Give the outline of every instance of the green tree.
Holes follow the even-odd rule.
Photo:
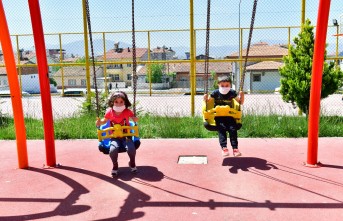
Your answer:
[[[284,56],[283,60],[285,65],[279,69],[281,76],[281,85],[280,92],[284,101],[295,103],[304,114],[305,112],[308,116],[310,95],[311,76],[314,48],[314,39],[313,26],[308,18],[302,28],[302,30],[294,40],[295,46],[291,46],[289,55]],[[321,98],[327,97],[335,92],[342,84],[343,72],[332,62],[328,63],[324,61],[322,81],[322,87]],[[326,50],[324,59],[326,61]]]
[[[216,72],[215,71],[211,71],[210,73],[211,75],[211,79],[213,79],[213,83],[212,87],[213,91],[214,89],[218,89],[219,88],[218,85],[218,80],[216,78]]]
[[[152,64],[151,66],[150,64],[151,78],[151,83],[162,83],[162,78],[164,67],[164,65],[162,64]],[[150,83],[149,79],[149,75],[146,76],[146,81]]]
[[[50,84],[53,84],[56,88],[57,84],[57,83],[55,79],[51,77],[49,79]]]

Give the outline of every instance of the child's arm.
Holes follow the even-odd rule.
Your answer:
[[[95,122],[97,127],[99,127],[104,124],[107,123],[108,119],[104,118],[102,119],[98,118],[96,122]]]
[[[210,94],[210,96],[207,95],[209,94],[204,94],[203,100],[206,102],[207,102],[212,99],[213,99]]]
[[[242,91],[240,91],[239,94],[240,95],[235,98],[237,102],[239,102],[242,106],[244,102],[244,92]]]
[[[137,117],[133,117],[135,116],[129,118],[131,119],[135,122],[138,122],[139,118]]]

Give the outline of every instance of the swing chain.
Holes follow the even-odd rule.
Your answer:
[[[241,78],[240,85],[240,91],[244,91],[243,90],[245,75],[249,53],[251,43],[252,35],[254,27],[255,16],[256,12],[257,4],[257,0],[254,0],[254,2],[252,14],[251,23],[249,33],[248,43],[246,53],[244,65],[244,67]]]
[[[136,52],[135,34],[135,27],[134,4],[134,0],[132,0],[132,50],[133,68],[133,72],[132,76],[133,84],[133,111],[135,116],[136,114],[136,99],[137,83],[137,79],[138,77],[136,72],[137,70]]]
[[[89,4],[88,0],[85,0],[86,14],[88,26],[89,31],[89,35],[91,50],[91,56],[93,72],[93,79],[95,92],[96,104],[96,113],[98,117],[100,113],[99,101],[97,83],[95,65],[94,52],[92,36],[91,26],[90,15]]]
[[[204,72],[205,74],[205,83],[204,87],[205,87],[204,93],[207,94],[208,92],[208,84],[209,60],[209,47],[210,29],[210,12],[211,0],[208,0],[207,5],[207,18],[206,35],[206,40],[205,57],[205,65],[204,63],[205,68]]]

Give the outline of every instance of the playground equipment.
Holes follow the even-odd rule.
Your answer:
[[[231,100],[229,105],[219,105],[215,106],[214,99],[209,99],[211,100],[203,101],[203,106],[202,110],[203,116],[204,126],[207,130],[212,131],[217,131],[216,123],[215,121],[215,117],[233,117],[235,120],[237,125],[237,129],[240,129],[242,125],[242,109],[241,104],[234,99]],[[210,13],[210,0],[208,0],[207,9],[207,17],[206,40],[205,65],[205,88],[204,93],[208,95],[208,91],[209,57],[209,47]],[[247,50],[246,51],[245,62],[243,72],[241,75],[240,84],[240,91],[243,91],[244,82],[247,63],[251,41],[254,24],[257,4],[257,0],[254,0],[254,2],[251,20]]]
[[[314,55],[311,84],[311,94],[310,99],[308,145],[307,160],[306,164],[314,166],[318,163],[317,159],[318,155],[318,134],[320,106],[320,98],[322,78],[322,73],[324,56],[329,13],[331,0],[320,0],[318,9],[316,38],[314,50]],[[41,66],[39,73],[41,89],[43,108],[43,116],[46,150],[47,166],[55,166],[55,155],[52,116],[48,113],[51,109],[49,82],[47,78],[47,73],[43,63],[39,61],[37,66]],[[15,121],[19,168],[27,168],[28,164],[24,161],[27,159],[25,129],[23,120],[22,107],[18,99],[20,99],[20,90],[17,84],[13,80],[11,84],[9,81],[12,103],[16,105],[13,111]],[[14,79],[16,76],[13,66],[14,57],[11,46],[10,37],[8,30],[5,13],[2,4],[2,0],[0,0],[0,39],[7,69],[9,78]],[[28,0],[29,4],[32,22],[34,35],[39,35],[35,40],[35,47],[37,51],[43,52],[45,42],[41,23],[40,10],[38,0]],[[191,10],[190,17],[191,22],[190,29],[192,43],[194,35],[193,18],[193,0],[190,0],[190,6]],[[37,53],[37,58],[44,62],[43,58],[38,58],[44,53]],[[84,29],[84,33],[87,34],[87,29]],[[190,47],[194,47],[193,43]],[[194,66],[194,59],[192,62]],[[135,104],[135,95],[134,102]]]
[[[97,129],[97,133],[99,142],[99,147],[100,151],[105,147],[109,149],[108,143],[110,138],[134,137],[134,139],[139,140],[138,126],[135,122],[131,122],[127,125],[122,125],[118,124],[112,125],[108,122]],[[136,67],[137,69],[136,55],[135,32],[134,9],[134,0],[132,0],[132,43],[133,75],[133,111],[136,116],[136,98],[137,78]],[[88,0],[86,0],[85,3],[87,19],[90,40],[92,61],[93,75],[94,85],[95,89],[96,105],[97,115],[99,119],[99,113],[100,113],[97,84],[96,73],[95,68],[94,53],[92,36],[91,25],[91,20],[89,7]]]

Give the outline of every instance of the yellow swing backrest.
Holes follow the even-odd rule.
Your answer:
[[[97,131],[98,136],[98,140],[101,141],[105,139],[112,138],[117,138],[133,136],[135,137],[139,137],[138,127],[137,125],[129,126],[123,126],[119,124],[116,124],[111,127],[106,128],[101,130],[99,128]]]
[[[215,126],[215,122],[214,118],[217,117],[221,117],[228,116],[233,117],[236,121],[237,123],[241,123],[241,116],[242,116],[240,104],[234,99],[233,98],[230,105],[226,105],[220,106],[222,105],[216,105],[218,106],[214,107],[214,99],[210,99],[207,103],[203,100],[203,120],[208,122],[210,124]]]

